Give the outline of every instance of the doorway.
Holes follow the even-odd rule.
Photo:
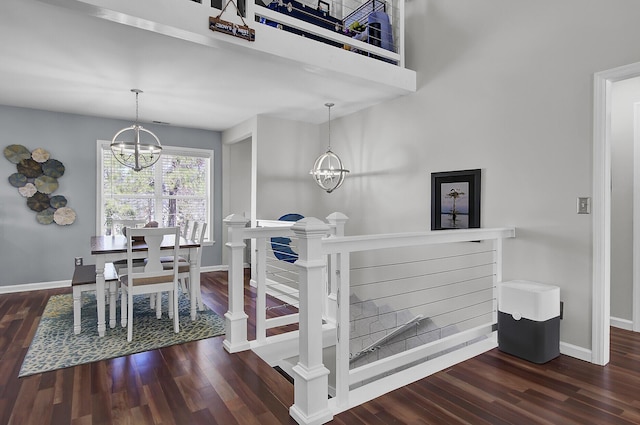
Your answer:
[[[610,354],[610,317],[611,287],[611,152],[611,139],[612,83],[640,76],[640,62],[620,67],[600,72],[594,75],[594,131],[593,159],[593,252],[592,307],[592,363],[605,365],[609,362]]]

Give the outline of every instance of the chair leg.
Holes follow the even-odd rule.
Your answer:
[[[162,316],[162,309],[161,311],[162,303],[162,294],[163,293],[159,292],[155,294],[152,294],[152,296],[156,296],[155,306],[156,308],[156,316],[159,320]]]
[[[189,298],[190,294],[188,290],[188,284],[187,286],[188,278],[181,278],[179,280],[182,293],[188,298]]]
[[[168,314],[170,319],[173,318],[175,313],[177,313],[177,308],[175,311],[174,308],[174,299],[177,299],[177,295],[174,291],[170,291],[168,295],[169,299],[168,300]]]
[[[121,295],[121,326],[126,328],[127,324],[127,300],[126,296],[128,291],[125,290],[124,286],[122,286]]]
[[[128,318],[127,329],[128,330],[127,334],[127,338],[128,342],[132,342],[132,338],[133,316],[133,300],[131,291],[127,291],[128,294],[127,299],[127,308],[128,312],[127,314]]]
[[[204,305],[202,300],[201,291],[199,285],[198,286],[196,289],[196,298],[197,304],[199,311],[203,311],[204,309]],[[191,282],[187,279],[189,290],[187,293],[190,293],[190,288]]]
[[[197,292],[196,290],[197,302],[199,311],[203,311],[204,310],[204,306],[202,298],[202,295],[200,290],[198,290]]]
[[[150,308],[152,309],[156,308],[155,307],[156,302],[157,294],[150,294]]]
[[[173,314],[174,326],[174,330],[177,334],[179,331],[179,320],[178,307],[178,303],[177,286],[174,286],[174,293],[172,298],[173,304],[174,316]]]
[[[109,294],[110,328],[115,328],[116,324],[116,309],[117,287],[117,282],[110,282],[106,284],[108,284],[109,288]]]
[[[81,331],[81,292],[79,288],[73,287],[73,297],[74,319],[74,334],[79,334]]]

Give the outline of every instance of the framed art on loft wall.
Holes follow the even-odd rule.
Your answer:
[[[431,230],[480,228],[481,169],[466,170],[431,173]]]

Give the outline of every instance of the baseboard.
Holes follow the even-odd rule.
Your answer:
[[[56,281],[32,283],[1,286],[0,287],[0,294],[8,294],[12,293],[33,291],[51,289],[55,289],[69,287],[71,286],[71,280],[63,280],[61,281]],[[218,265],[214,266],[201,267],[201,273],[207,272],[224,271],[228,270],[228,265]]]
[[[592,351],[575,345],[564,342],[560,342],[560,352],[561,354],[576,358],[588,362],[592,362]]]
[[[34,283],[20,284],[14,285],[0,286],[0,294],[5,294],[21,292],[33,291],[49,289],[54,289],[67,287],[71,287],[71,280],[63,280],[61,281],[55,281]]]
[[[633,331],[633,323],[631,320],[614,317],[610,317],[610,325],[614,327],[626,330]]]
[[[201,267],[200,269],[201,273],[208,272],[224,271],[228,271],[228,265],[215,265],[217,266],[213,266]]]

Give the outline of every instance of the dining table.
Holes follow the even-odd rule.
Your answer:
[[[96,285],[97,315],[98,319],[97,326],[99,336],[104,336],[106,329],[106,301],[104,269],[106,263],[127,259],[127,237],[120,235],[113,236],[92,236],[90,240],[91,246],[91,254],[95,257],[96,267]],[[187,259],[190,265],[189,272],[189,291],[191,320],[196,320],[197,310],[197,295],[200,290],[200,271],[197,255],[200,244],[194,241],[180,237],[179,255]],[[144,241],[132,241],[132,253],[134,259],[145,259],[148,248]],[[116,309],[115,302],[117,290],[111,290],[110,295],[109,324],[111,329],[116,326]],[[168,255],[173,255],[174,241],[174,236],[165,236],[160,249]]]

